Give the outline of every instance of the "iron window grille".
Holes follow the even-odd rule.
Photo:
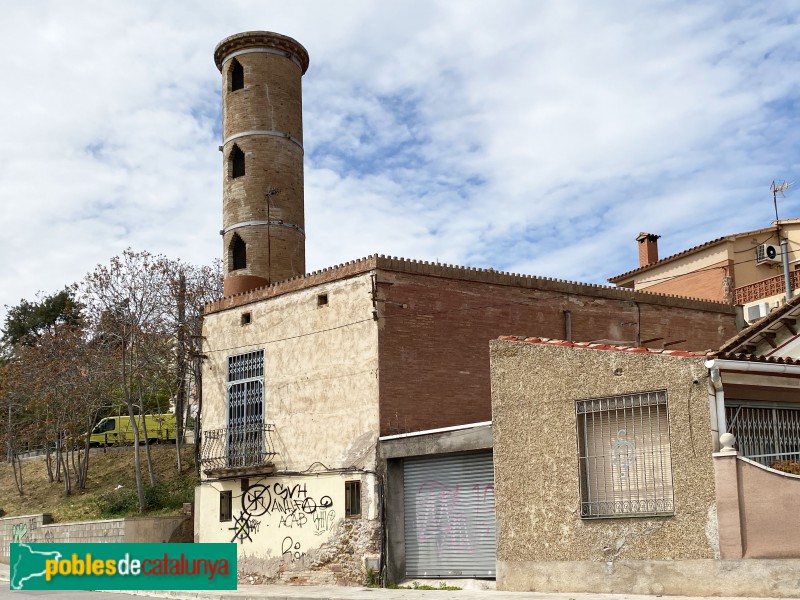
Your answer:
[[[669,425],[666,391],[662,390],[577,401],[576,406],[579,468],[580,472],[580,514],[582,518],[599,518],[664,515],[674,514]]]
[[[228,381],[227,386],[228,406],[227,453],[227,467],[243,467],[264,464],[267,451],[265,440],[263,400],[264,390],[264,351],[261,350],[228,357]]]
[[[800,461],[800,404],[773,404],[764,402],[730,403],[726,402],[726,419],[728,431],[734,435],[739,454],[771,468],[775,463],[785,461]]]

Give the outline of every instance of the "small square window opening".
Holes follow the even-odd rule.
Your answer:
[[[251,318],[251,314],[250,312],[246,312],[241,314],[241,324],[242,326],[250,324],[252,319]]]
[[[327,292],[322,294],[317,295],[317,306],[320,307],[328,305],[328,296]]]
[[[357,517],[361,515],[361,481],[347,481],[345,484],[345,517]]]
[[[220,522],[232,521],[232,491],[220,491]]]

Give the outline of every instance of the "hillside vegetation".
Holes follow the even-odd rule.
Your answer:
[[[134,474],[134,456],[133,447],[91,449],[87,489],[82,492],[73,491],[72,495],[65,496],[63,482],[48,483],[44,456],[22,460],[24,495],[20,496],[15,485],[11,465],[6,462],[0,463],[0,508],[9,516],[50,513],[56,522],[81,521],[139,515]],[[178,514],[183,503],[193,501],[193,490],[197,483],[193,459],[194,446],[183,447],[183,472],[178,474],[176,464],[177,459],[175,445],[151,445],[151,451],[158,485],[146,489],[149,509],[148,514]],[[149,484],[144,447],[140,447],[144,481]]]

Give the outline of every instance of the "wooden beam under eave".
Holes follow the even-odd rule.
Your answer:
[[[773,349],[777,347],[777,345],[775,341],[776,335],[774,332],[766,331],[761,334],[763,338]]]
[[[783,326],[787,328],[793,335],[797,335],[798,331],[797,326],[797,320],[789,317],[784,317],[779,319]]]

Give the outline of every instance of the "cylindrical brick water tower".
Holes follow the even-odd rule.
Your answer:
[[[217,45],[214,55],[215,61],[222,74],[223,90],[223,227],[224,295],[228,296],[305,274],[305,258],[302,105],[301,79],[309,64],[308,52],[293,38],[270,32],[245,32],[228,37]]]

